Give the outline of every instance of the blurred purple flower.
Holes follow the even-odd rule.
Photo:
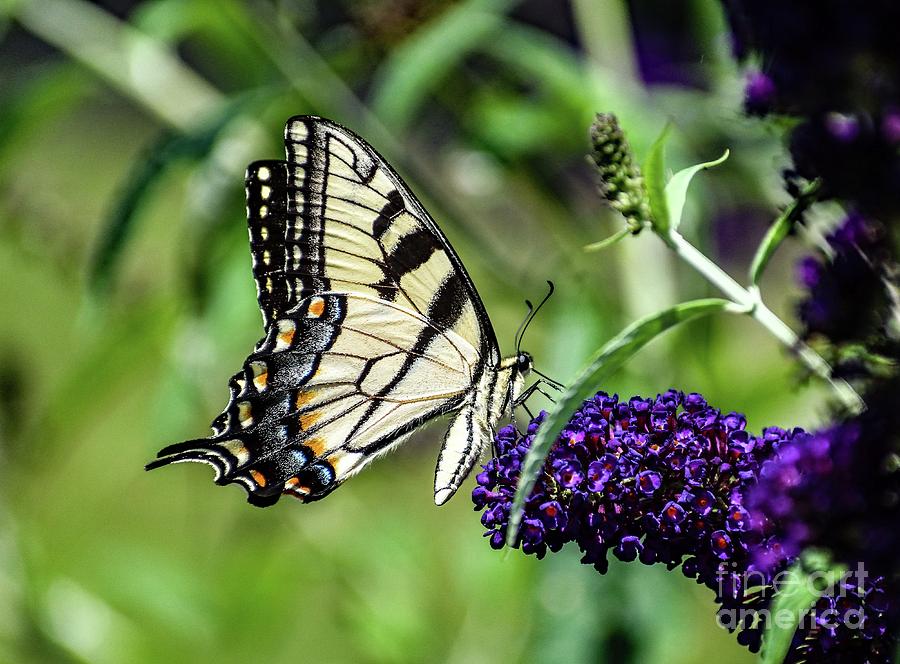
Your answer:
[[[804,121],[790,132],[790,150],[798,172],[809,180],[821,178],[824,186],[819,196],[846,199],[867,213],[888,220],[900,213],[900,155],[896,149],[900,134],[900,51],[896,43],[896,26],[900,24],[900,3],[885,1],[860,4],[843,0],[823,0],[819,2],[781,2],[774,0],[722,0],[733,34],[734,54],[743,61],[753,54],[764,64],[764,71],[750,71],[745,82],[745,110],[752,115],[775,113],[799,116]]]
[[[745,82],[745,95],[744,104],[746,112],[750,115],[764,115],[769,113],[773,108],[776,97],[776,88],[774,83],[768,75],[758,71],[752,71],[747,74]]]
[[[831,256],[807,257],[801,260],[797,269],[798,282],[808,290],[808,296],[798,305],[798,314],[805,327],[804,336],[822,335],[834,343],[865,340],[870,336],[882,331],[888,296],[885,285],[883,233],[878,225],[857,214],[851,214],[827,239]]]
[[[810,181],[820,177],[824,185],[821,197],[844,199],[868,214],[888,220],[900,213],[900,154],[897,149],[897,143],[889,133],[894,121],[877,116],[857,115],[830,112],[825,114],[808,118],[792,130],[789,139],[789,148],[797,173]]]
[[[897,594],[887,590],[885,578],[860,579],[854,574],[848,574],[831,591],[822,595],[811,609],[803,616],[783,664],[803,664],[809,662],[820,664],[893,664],[896,645],[893,628],[896,624],[896,607],[888,598]]]
[[[818,2],[781,2],[777,0],[722,0],[732,31],[735,56],[743,60],[752,53],[758,54],[766,66],[765,74],[779,94],[778,112],[807,115],[856,109],[874,113],[900,100],[900,60],[896,46],[896,26],[900,24],[900,4],[886,1],[861,4],[844,0],[822,0]]]
[[[850,565],[863,561],[870,573],[890,577],[900,574],[900,507],[900,467],[897,460],[900,453],[900,409],[898,405],[900,378],[893,378],[867,393],[868,409],[861,415],[847,419],[819,432],[798,434],[790,440],[775,443],[773,456],[762,464],[758,483],[746,495],[745,507],[755,516],[752,527],[761,538],[753,556],[759,566],[776,565],[780,560],[796,557],[806,547],[826,548],[836,559]],[[777,543],[777,551],[768,544],[773,541]]]
[[[750,553],[754,564],[762,570],[778,569],[808,547],[826,551],[837,561],[853,569],[863,569],[869,577],[842,584],[838,597],[825,597],[822,602],[836,601],[844,612],[847,602],[859,604],[856,616],[865,623],[862,630],[841,624],[826,628],[811,628],[799,631],[794,645],[803,653],[813,654],[806,661],[831,661],[892,662],[900,616],[897,581],[900,576],[900,468],[900,409],[898,405],[900,378],[896,377],[874,384],[866,395],[867,411],[813,434],[804,433],[775,445],[773,456],[761,465],[759,483],[747,492],[745,506],[753,516],[751,525],[758,538]],[[851,653],[866,653],[854,660]]]

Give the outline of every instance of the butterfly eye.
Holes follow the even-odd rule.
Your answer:
[[[517,369],[520,374],[525,375],[531,371],[533,366],[533,358],[528,352],[520,352],[517,357]]]

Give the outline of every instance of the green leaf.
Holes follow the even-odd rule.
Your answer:
[[[643,174],[651,211],[651,220],[654,231],[664,238],[668,236],[671,225],[666,192],[665,165],[665,145],[671,126],[668,122],[658,137],[651,147],[642,167]]]
[[[786,578],[778,583],[776,595],[771,606],[771,618],[768,622],[764,635],[761,664],[780,664],[784,661],[801,618],[823,593],[831,588],[838,581],[844,570],[831,564],[824,556],[813,554],[804,554],[801,560],[796,563],[787,571]]]
[[[728,300],[711,298],[685,302],[643,318],[633,323],[599,349],[589,364],[565,391],[539,429],[524,462],[511,513],[509,526],[507,530],[507,544],[511,546],[515,541],[522,518],[522,511],[527,497],[530,493],[544,464],[545,457],[573,412],[586,399],[602,388],[605,381],[641,348],[665,331],[678,324],[696,318],[725,310],[731,304]]]
[[[688,188],[693,177],[699,172],[716,166],[724,162],[731,153],[726,149],[722,156],[716,160],[698,164],[683,169],[674,175],[665,187],[666,206],[668,210],[671,227],[671,230],[676,230],[680,224]]]
[[[443,82],[446,75],[452,72],[463,58],[483,42],[492,38],[501,30],[505,21],[504,12],[515,4],[514,0],[470,0],[445,10],[441,15],[420,29],[393,50],[376,76],[376,84],[373,94],[372,108],[381,119],[394,130],[403,130],[432,90]]]
[[[802,215],[817,199],[817,194],[820,187],[820,181],[816,180],[809,184],[799,195],[783,212],[768,229],[757,250],[753,259],[750,270],[750,284],[757,287],[764,272],[776,250],[791,231],[795,223]]]
[[[627,227],[622,229],[613,235],[602,240],[585,246],[583,251],[590,252],[596,252],[604,249],[617,243],[633,232]]]
[[[787,209],[768,229],[756,251],[750,269],[750,284],[757,287],[761,277],[778,247],[788,235],[793,225]]]

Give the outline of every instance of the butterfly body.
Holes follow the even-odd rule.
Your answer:
[[[440,505],[451,497],[493,437],[499,421],[511,413],[530,366],[528,354],[502,359],[487,313],[463,265],[431,217],[389,165],[361,138],[333,122],[310,116],[289,119],[285,133],[287,159],[256,162],[248,168],[246,182],[251,255],[265,334],[230,383],[230,403],[212,425],[212,436],[166,447],[147,468],[185,461],[205,462],[215,467],[217,484],[242,484],[251,503],[266,507],[286,494],[308,501],[321,499],[377,457],[398,446],[423,424],[441,415],[454,413],[439,456],[435,477],[435,502]]]

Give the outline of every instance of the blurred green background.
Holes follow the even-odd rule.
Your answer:
[[[749,662],[755,659],[715,624],[712,594],[674,571],[615,563],[605,577],[579,564],[576,550],[539,560],[490,550],[470,501],[471,480],[444,509],[432,505],[432,473],[443,425],[437,423],[322,502],[306,506],[286,499],[267,511],[247,506],[239,489],[215,487],[209,469],[191,464],[147,475],[142,467],[164,444],[204,434],[227,398],[226,382],[261,333],[243,219],[243,168],[254,159],[281,157],[282,124],[293,113],[323,114],[361,133],[395,165],[437,219],[472,273],[506,352],[524,311],[523,298],[539,299],[552,278],[559,289],[525,337],[542,370],[568,380],[596,347],[636,317],[684,299],[716,294],[647,232],[596,255],[581,248],[615,232],[622,222],[603,207],[586,160],[588,126],[595,110],[616,112],[640,155],[669,120],[673,125],[669,160],[675,169],[733,150],[727,164],[700,177],[688,203],[684,233],[740,279],[783,195],[778,172],[786,165],[776,129],[741,115],[741,84],[718,3],[712,0],[468,0],[343,0],[147,0],[4,0],[0,23],[0,662],[41,662]],[[780,347],[748,318],[722,317],[692,323],[656,341],[607,386],[612,393],[653,395],[671,386],[702,393],[724,410],[744,410],[754,431],[770,424],[811,426],[822,416],[823,388],[799,385],[796,370]],[[804,248],[796,239],[781,249],[762,286],[771,306],[789,319],[796,297],[791,265]]]

